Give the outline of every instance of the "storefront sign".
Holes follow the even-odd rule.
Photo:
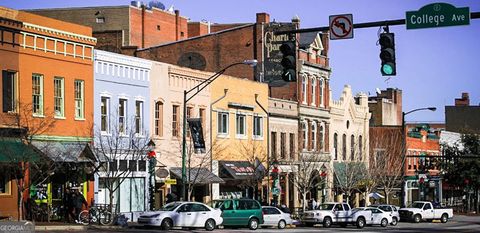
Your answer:
[[[282,55],[280,50],[280,46],[284,43],[290,41],[296,41],[295,34],[275,34],[275,32],[280,31],[285,31],[292,30],[296,29],[294,24],[290,23],[270,23],[269,25],[265,26],[263,55],[264,53],[263,74],[263,81],[267,83],[271,86],[281,86],[287,84],[282,80],[283,66],[281,65]],[[257,69],[261,72],[263,70]]]
[[[166,179],[165,182],[165,184],[176,185],[177,184],[177,180],[175,179]]]

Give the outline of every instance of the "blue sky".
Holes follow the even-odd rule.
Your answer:
[[[330,55],[332,71],[331,87],[334,100],[338,98],[345,84],[350,84],[355,92],[369,92],[374,96],[376,88],[384,89],[388,87],[395,87],[403,90],[404,112],[420,107],[435,106],[439,110],[435,112],[425,111],[415,112],[407,117],[407,121],[444,121],[444,105],[453,105],[454,99],[460,97],[461,92],[469,92],[472,106],[480,104],[480,43],[480,19],[472,19],[469,26],[461,26],[412,30],[406,30],[405,25],[390,27],[390,31],[395,33],[396,51],[397,75],[388,80],[380,74],[379,48],[376,44],[378,28],[358,29],[354,31],[354,39],[330,41]],[[167,8],[173,5],[183,15],[194,21],[207,20],[215,23],[254,22],[256,12],[268,12],[272,19],[283,22],[290,21],[292,17],[299,16],[302,28],[327,26],[329,15],[349,13],[353,14],[354,23],[399,19],[405,18],[405,12],[417,10],[423,6],[437,1],[421,0],[344,0],[327,1],[315,0],[234,0],[161,0]],[[0,0],[0,5],[16,9],[22,9],[106,5],[127,5],[131,1],[117,0],[84,0],[80,1],[62,0],[14,0]],[[457,7],[470,7],[470,12],[480,12],[480,1],[463,1],[443,0]]]

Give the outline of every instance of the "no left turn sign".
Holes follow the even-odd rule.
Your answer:
[[[346,14],[342,15],[335,15],[329,16],[330,39],[334,40],[337,39],[352,39],[353,37],[353,15],[351,14]]]

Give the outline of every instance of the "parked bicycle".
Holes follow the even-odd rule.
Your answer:
[[[84,225],[88,225],[91,223],[98,223],[102,225],[108,225],[112,223],[113,217],[112,213],[108,211],[108,209],[104,206],[99,206],[95,205],[90,207],[91,208],[87,210],[83,210],[79,215],[79,219],[80,223]]]

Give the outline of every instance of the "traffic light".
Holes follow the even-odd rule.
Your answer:
[[[380,57],[381,61],[381,70],[382,76],[392,76],[396,75],[395,51],[394,33],[380,33],[379,43],[381,47]]]
[[[282,79],[286,82],[295,82],[296,80],[296,47],[295,42],[291,41],[288,41],[283,43],[280,47],[280,51],[282,52],[282,56],[281,65],[283,66]]]

